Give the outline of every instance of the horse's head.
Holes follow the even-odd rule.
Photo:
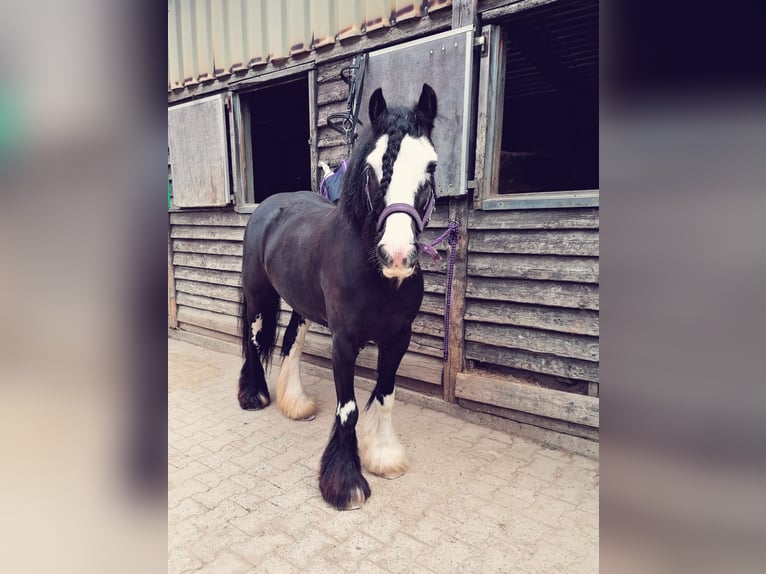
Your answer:
[[[369,112],[374,138],[373,147],[365,159],[369,175],[368,189],[370,201],[374,206],[376,227],[375,253],[385,277],[402,281],[413,274],[418,255],[418,236],[427,222],[435,197],[434,173],[438,158],[430,136],[437,111],[437,98],[429,84],[424,84],[417,104],[412,108],[388,107],[380,88],[373,93],[369,102]]]

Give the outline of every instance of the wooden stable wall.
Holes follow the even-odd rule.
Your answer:
[[[222,351],[239,354],[241,347],[239,331],[240,295],[240,279],[244,230],[249,216],[229,210],[174,212],[170,214],[170,273],[175,292],[175,337]],[[443,275],[435,271],[426,273],[427,294],[420,313],[413,326],[414,331],[410,348],[398,372],[401,383],[441,385],[442,371],[443,298],[444,294]],[[306,337],[305,351],[306,357],[329,367],[331,355],[331,339],[329,330],[315,323]],[[376,369],[377,351],[372,344],[361,352],[358,363],[361,373],[369,375]],[[282,327],[286,326],[290,315],[289,307],[284,302],[279,322]],[[434,225],[446,225],[446,216],[434,219]],[[281,346],[281,329],[278,342]]]
[[[599,345],[599,264],[598,207],[585,208],[491,211],[472,210],[469,215],[469,227],[464,341],[467,369],[457,377],[456,396],[460,399],[514,410],[518,420],[596,440],[598,425]]]

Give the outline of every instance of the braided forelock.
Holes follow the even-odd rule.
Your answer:
[[[400,128],[394,128],[388,132],[387,148],[382,158],[382,176],[379,184],[381,197],[385,197],[393,175],[393,171],[394,163],[399,153],[402,141],[407,132]]]

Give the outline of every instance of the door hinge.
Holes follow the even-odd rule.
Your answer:
[[[474,47],[481,47],[481,56],[484,57],[487,53],[487,49],[488,39],[486,36],[486,32],[474,38]]]

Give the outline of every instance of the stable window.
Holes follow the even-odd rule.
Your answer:
[[[598,3],[594,1],[561,1],[521,11],[483,28],[485,43],[480,67],[478,144],[477,149],[477,178],[479,190],[476,196],[476,206],[485,209],[588,206],[598,204]]]
[[[312,190],[312,162],[310,73],[302,73],[272,81],[262,81],[253,86],[239,87],[232,94],[232,151],[233,174],[237,211],[248,212],[266,198],[277,193],[307,190]]]

